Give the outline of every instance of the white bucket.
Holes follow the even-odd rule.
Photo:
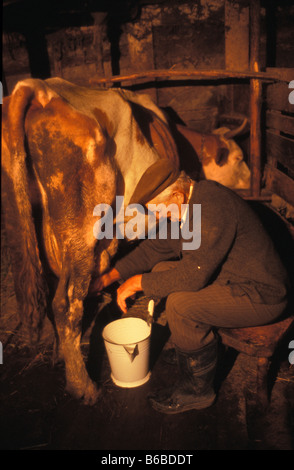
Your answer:
[[[114,383],[121,387],[130,388],[139,386],[147,382],[150,378],[149,363],[149,350],[151,329],[145,321],[139,318],[127,317],[109,323],[104,329],[102,333],[107,353],[111,368],[111,377]]]

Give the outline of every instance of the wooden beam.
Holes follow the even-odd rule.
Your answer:
[[[267,189],[262,191],[260,195],[256,197],[252,196],[251,194],[251,190],[249,189],[244,190],[234,189],[234,193],[235,192],[241,197],[245,200],[249,200],[249,201],[253,200],[255,201],[270,202],[272,198],[272,193],[271,191]]]
[[[286,81],[279,74],[262,72],[256,72],[252,70],[242,71],[236,71],[219,69],[213,70],[200,69],[196,70],[153,70],[135,73],[104,78],[95,77],[89,80],[89,83],[93,85],[98,84],[108,84],[129,80],[139,80],[150,81],[158,79],[167,80],[215,80],[238,79],[244,80],[245,79],[255,79],[268,82],[280,81],[282,82]]]
[[[267,66],[266,71],[269,75],[273,75],[273,74],[282,81],[289,82],[292,80],[293,80],[294,74],[294,68],[276,68],[268,67]]]
[[[260,125],[261,117],[262,95],[262,83],[256,79],[251,79],[250,82],[250,158],[251,180],[251,192],[253,197],[257,197],[260,195],[261,181],[261,129]],[[259,49],[260,27],[260,0],[250,0],[250,71],[259,72]]]

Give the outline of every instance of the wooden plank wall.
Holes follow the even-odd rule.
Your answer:
[[[294,105],[290,104],[289,99],[290,90],[289,83],[294,76],[294,69],[282,69],[278,72],[282,73],[285,81],[271,84],[266,87],[266,136],[265,134],[266,143],[265,147],[266,153],[266,162],[264,175],[266,188],[283,199],[289,204],[294,206]]]

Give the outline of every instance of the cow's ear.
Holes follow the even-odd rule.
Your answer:
[[[216,162],[217,165],[222,166],[227,163],[229,152],[228,148],[224,147],[220,147],[218,150],[215,162]]]

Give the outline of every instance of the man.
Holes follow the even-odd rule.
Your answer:
[[[274,321],[281,315],[287,304],[287,275],[268,235],[257,217],[248,204],[232,191],[213,181],[194,182],[183,173],[179,173],[165,161],[157,164],[144,175],[133,196],[134,200],[154,209],[153,204],[161,204],[170,209],[166,214],[173,222],[188,223],[193,233],[193,205],[201,203],[201,241],[197,249],[184,242],[181,230],[179,238],[172,238],[170,232],[167,239],[147,239],[125,257],[117,262],[114,268],[100,278],[92,288],[98,291],[118,280],[124,281],[117,290],[117,302],[123,312],[127,310],[126,299],[141,290],[146,296],[155,299],[166,298],[166,314],[172,340],[176,350],[179,373],[178,381],[172,388],[157,392],[150,397],[153,408],[165,413],[177,413],[192,409],[200,409],[210,406],[216,399],[213,385],[217,360],[217,338],[215,334],[216,327],[245,327],[261,325]]]

